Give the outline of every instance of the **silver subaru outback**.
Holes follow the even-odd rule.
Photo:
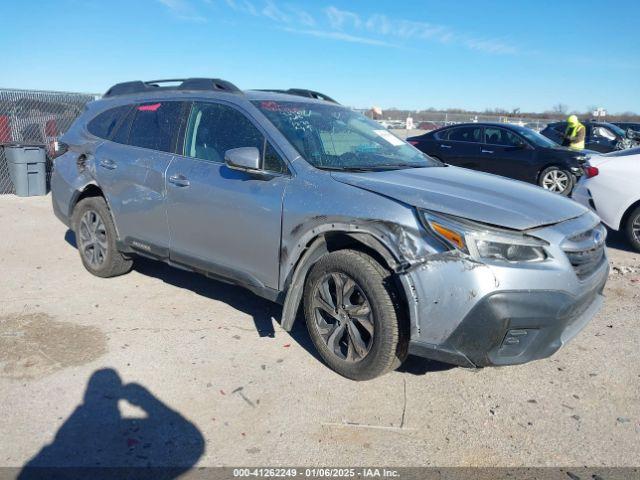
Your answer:
[[[216,79],[189,79],[177,82],[131,82],[115,85],[99,100],[90,104],[62,139],[67,152],[56,158],[52,180],[53,210],[75,233],[82,263],[94,276],[109,277],[127,273],[138,255],[148,257],[247,288],[259,296],[283,304],[281,326],[289,331],[301,312],[320,357],[336,372],[356,380],[371,379],[399,366],[409,353],[467,367],[518,364],[550,356],[582,329],[600,308],[608,269],[605,247],[605,230],[597,216],[575,202],[525,183],[446,165],[423,154],[376,123],[316,92],[302,90],[280,91],[242,91],[229,82]]]

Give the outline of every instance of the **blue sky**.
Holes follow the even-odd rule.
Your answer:
[[[362,107],[376,106],[414,109],[443,108],[548,110],[560,102],[581,111],[590,106],[602,106],[613,112],[640,111],[640,4],[637,0],[608,2],[600,0],[547,0],[369,1],[328,0],[300,2],[282,0],[28,0],[4,3],[0,42],[1,74],[0,87],[47,89],[103,93],[111,84],[127,80],[200,76],[219,77],[232,81],[241,88],[312,88],[326,93],[342,103]]]

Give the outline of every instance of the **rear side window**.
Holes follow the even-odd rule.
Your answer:
[[[438,138],[443,140],[456,141],[480,143],[482,140],[482,128],[474,126],[466,126],[464,127],[458,127],[443,131],[438,134]]]
[[[132,108],[126,115],[124,119],[117,128],[117,130],[113,136],[111,140],[114,142],[124,144],[128,144],[129,135],[133,121],[136,111]]]
[[[96,116],[89,122],[87,127],[90,133],[100,138],[109,139],[114,132],[116,127],[123,116],[128,112],[131,107],[129,106],[122,106],[110,109]]]
[[[173,142],[179,129],[183,102],[168,101],[170,102],[154,102],[135,106],[135,117],[130,131],[128,144],[139,147],[166,152],[172,152]]]

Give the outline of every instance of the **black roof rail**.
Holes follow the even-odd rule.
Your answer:
[[[330,97],[322,93],[316,91],[305,89],[295,88],[291,88],[287,90],[279,89],[263,89],[259,91],[289,94],[290,95],[302,96],[304,97],[318,99],[338,104],[338,102]]]
[[[197,90],[222,91],[232,93],[243,93],[240,89],[230,82],[221,79],[205,78],[189,78],[187,79],[171,79],[144,81],[134,81],[119,83],[110,87],[104,95],[106,97],[162,90]],[[178,85],[163,85],[161,84],[174,84],[178,83]]]

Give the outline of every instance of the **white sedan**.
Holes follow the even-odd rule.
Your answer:
[[[572,198],[595,211],[609,228],[616,231],[624,231],[633,248],[640,252],[640,148],[633,148],[602,155],[592,156],[589,160],[590,166],[584,168],[588,173],[582,177],[573,191]]]

